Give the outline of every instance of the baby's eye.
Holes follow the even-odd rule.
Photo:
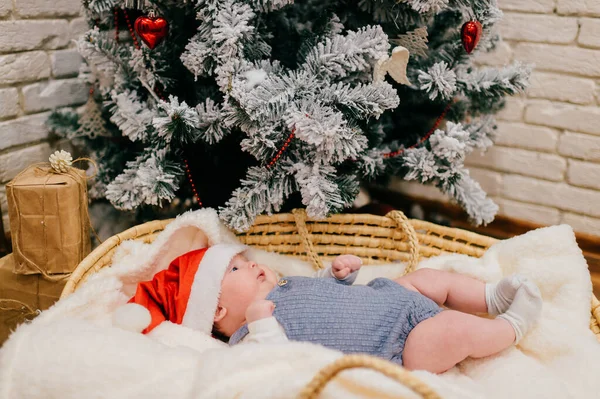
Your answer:
[[[231,272],[239,270],[238,269],[238,267],[234,267],[236,266],[232,267]]]

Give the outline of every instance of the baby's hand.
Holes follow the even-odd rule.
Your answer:
[[[246,322],[249,323],[270,317],[271,317],[275,308],[275,304],[271,301],[263,299],[252,302],[249,306],[246,311]]]
[[[345,279],[347,276],[356,271],[359,270],[362,265],[362,261],[359,257],[352,255],[341,255],[336,257],[332,263],[332,272],[335,278],[339,280]]]

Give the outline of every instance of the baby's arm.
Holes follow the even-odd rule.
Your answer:
[[[280,343],[288,341],[285,331],[272,315],[275,306],[272,301],[264,300],[258,300],[251,303],[246,311],[246,320],[248,323],[249,334],[241,342],[268,343]]]
[[[336,278],[334,274],[333,275],[333,270],[331,266],[324,269],[320,269],[313,274],[312,277],[317,278],[333,278],[337,279],[341,283],[348,285],[352,285],[356,279],[358,271],[353,272],[349,274],[344,278]]]
[[[323,278],[334,278],[346,285],[352,285],[356,279],[359,270],[362,265],[362,261],[359,257],[352,255],[340,255],[333,260],[332,266],[318,271],[312,277]]]
[[[241,342],[266,343],[279,343],[288,342],[288,339],[282,327],[273,316],[255,321],[248,324],[249,334]]]

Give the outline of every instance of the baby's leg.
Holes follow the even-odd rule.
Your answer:
[[[394,280],[399,284],[409,289],[417,291],[431,299],[441,306],[443,305],[458,311],[470,313],[486,313],[487,309],[485,289],[485,283],[470,277],[456,273],[432,269],[424,268]]]
[[[448,370],[467,357],[479,358],[497,353],[511,346],[515,340],[515,331],[509,322],[499,318],[491,320],[460,312],[448,310],[418,324],[409,334],[406,341],[402,357],[404,367],[411,369],[425,370],[436,373],[440,373]]]

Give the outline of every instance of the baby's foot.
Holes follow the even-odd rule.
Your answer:
[[[526,277],[519,275],[513,275],[504,278],[497,283],[487,284],[485,286],[485,296],[488,313],[495,316],[503,313],[507,311],[512,303],[519,288],[524,282],[528,281]]]
[[[537,286],[529,280],[525,280],[518,289],[516,293],[513,301],[508,310],[497,317],[507,320],[511,325],[515,331],[516,338],[514,343],[517,344],[522,338],[536,323],[540,317],[543,304],[541,294]]]

